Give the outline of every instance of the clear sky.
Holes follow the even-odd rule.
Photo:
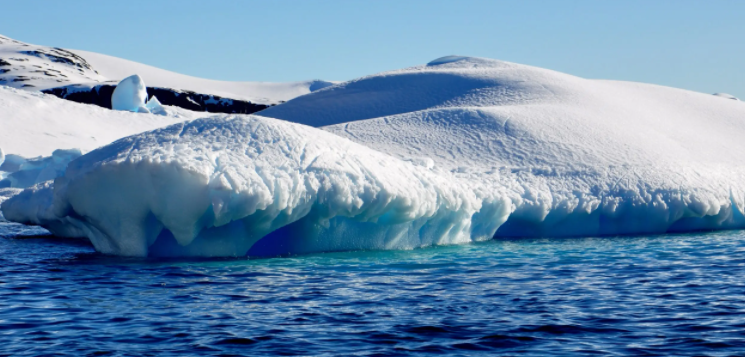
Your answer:
[[[441,56],[452,54],[487,57],[544,67],[584,77],[648,82],[706,92],[726,92],[745,99],[745,0],[724,0],[522,1],[417,1],[411,0],[383,1],[196,1],[178,0],[142,1],[70,1],[0,0],[0,34],[30,43],[98,52],[120,57],[195,76],[223,80],[288,81],[308,79],[344,80],[382,71],[422,64]]]

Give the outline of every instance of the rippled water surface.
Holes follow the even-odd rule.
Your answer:
[[[0,222],[0,355],[140,356],[153,355],[419,355],[423,354],[472,355],[735,355],[745,353],[745,232],[609,238],[500,240],[479,244],[430,248],[411,251],[334,253],[282,258],[200,261],[127,259],[97,255],[87,243],[34,236],[40,232]]]

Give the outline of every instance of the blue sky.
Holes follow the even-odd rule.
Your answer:
[[[309,79],[345,80],[382,71],[420,64],[444,55],[453,54],[487,57],[544,67],[584,77],[648,82],[706,92],[727,92],[745,99],[745,1],[733,0],[690,1],[686,0],[622,1],[404,1],[170,1],[22,1],[0,0],[0,34],[31,43],[100,52],[195,76],[225,80],[286,81]]]

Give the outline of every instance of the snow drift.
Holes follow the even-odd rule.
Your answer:
[[[263,116],[221,116],[193,121],[125,138],[72,161],[63,177],[31,188],[1,204],[3,213],[8,220],[41,225],[62,236],[87,236],[100,252],[141,256],[187,255],[218,256],[265,255],[355,249],[404,249],[436,244],[453,244],[504,236],[573,236],[658,233],[707,229],[745,228],[745,187],[741,179],[745,173],[745,105],[741,102],[677,89],[627,82],[588,80],[548,70],[487,59],[451,56],[420,66],[379,74],[325,88],[261,112]]]

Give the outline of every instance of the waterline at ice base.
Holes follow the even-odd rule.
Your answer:
[[[253,115],[215,115],[124,138],[73,160],[62,176],[28,189],[2,203],[2,213],[7,220],[44,226],[57,236],[89,238],[99,252],[130,256],[259,256],[362,249],[407,249],[440,244],[458,244],[501,237],[586,236],[745,228],[745,184],[741,183],[745,173],[745,103],[727,98],[648,84],[584,79],[540,68],[481,58],[448,57],[420,66],[368,76],[315,91]]]

